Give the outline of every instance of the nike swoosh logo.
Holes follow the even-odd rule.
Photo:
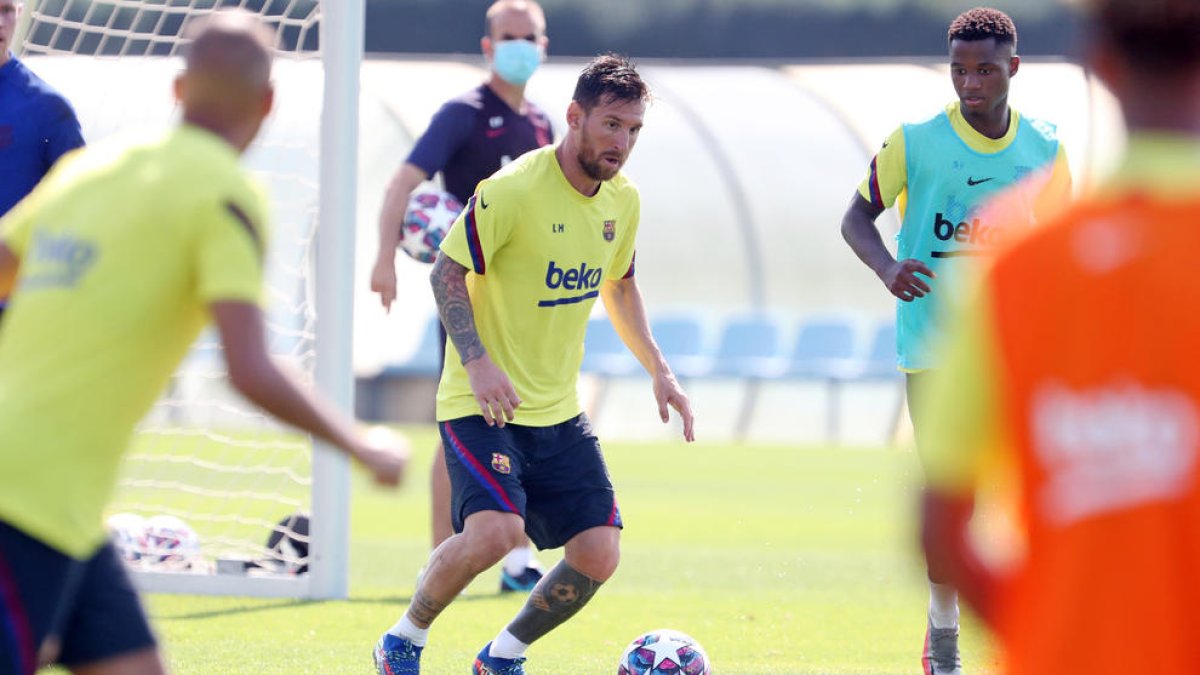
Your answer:
[[[990,177],[982,179],[975,180],[968,176],[967,182],[968,186],[975,186],[989,181],[994,180],[994,177]]]
[[[882,145],[882,148],[887,148],[889,144],[889,143],[885,141]]]
[[[479,198],[479,202],[481,206],[482,209],[487,209],[488,205],[484,200],[482,193],[480,193]]]

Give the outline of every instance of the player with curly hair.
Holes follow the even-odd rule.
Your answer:
[[[942,366],[937,346],[941,338],[944,308],[962,292],[973,258],[986,253],[1007,230],[1028,227],[1069,197],[1071,183],[1064,152],[1052,124],[1024,117],[1008,104],[1010,81],[1018,73],[1017,32],[1012,20],[1001,11],[978,7],[961,14],[949,25],[948,40],[951,80],[958,99],[926,122],[902,125],[886,139],[872,161],[842,220],[842,234],[852,249],[897,299],[897,365],[906,375],[908,396],[918,448],[925,444],[917,391],[923,388],[931,370]],[[931,563],[928,568],[931,595],[922,663],[925,675],[961,674],[957,594],[942,571]],[[1021,186],[1018,208],[1024,219],[999,221],[983,208],[989,200],[1011,186]],[[875,222],[881,212],[895,205],[902,216],[895,258],[885,245]]]

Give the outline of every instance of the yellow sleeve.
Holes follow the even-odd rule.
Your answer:
[[[1072,199],[1072,178],[1064,146],[1060,142],[1057,155],[1045,185],[1041,189],[1034,203],[1034,214],[1037,222],[1044,224],[1062,212]]]
[[[898,197],[906,190],[907,182],[906,149],[903,128],[899,127],[884,142],[882,146],[871,162],[866,175],[858,188],[859,195],[881,209],[891,208],[895,204]]]
[[[35,200],[30,197],[26,197],[9,211],[0,222],[0,240],[19,258],[23,258],[27,248],[33,221],[33,214],[36,209]]]
[[[40,210],[48,190],[44,182],[9,210],[0,221],[0,238],[9,249],[21,259],[25,256],[34,223],[37,219],[36,215]]]
[[[620,229],[618,235],[619,239],[618,248],[606,276],[609,279],[615,279],[628,278],[634,276],[634,270],[636,250],[636,236],[640,218],[640,194],[635,190],[631,190],[632,194],[628,201],[633,205],[627,212],[625,222],[616,224]]]
[[[54,200],[52,193],[57,192],[58,177],[68,174],[68,169],[76,166],[80,152],[70,152],[60,158],[32,191],[23,199],[11,208],[0,221],[0,238],[11,251],[19,257],[24,257],[36,218],[35,214],[41,211],[47,200]]]
[[[924,392],[926,399],[917,409],[925,412],[927,418],[916,422],[925,431],[920,449],[929,487],[943,493],[961,495],[973,493],[985,471],[995,465],[998,452],[1005,444],[999,377],[1001,372],[990,304],[985,293],[979,293],[971,303],[962,307],[953,321],[949,335],[944,366],[933,372],[933,382]]]
[[[443,239],[440,248],[448,257],[478,274],[486,274],[488,264],[496,253],[508,240],[515,222],[519,220],[519,198],[508,193],[491,181],[486,180],[481,182],[463,210]]]
[[[262,298],[262,280],[268,237],[262,200],[244,195],[216,200],[209,206],[201,224],[197,254],[197,290],[199,298],[206,304],[221,301],[240,301],[259,304]]]

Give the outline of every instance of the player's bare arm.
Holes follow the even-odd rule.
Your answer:
[[[382,440],[361,435],[351,422],[316,394],[304,391],[275,362],[267,352],[261,310],[252,303],[232,301],[214,302],[210,308],[221,338],[230,379],[234,387],[250,400],[281,420],[321,438],[342,449],[363,464],[380,484],[392,486],[399,484],[407,463],[408,451],[397,439]]]
[[[467,372],[473,393],[488,424],[503,427],[506,421],[512,421],[520,399],[507,375],[488,356],[477,330],[466,282],[467,268],[440,252],[431,273],[431,283],[439,314],[449,338],[453,343]]]
[[[844,239],[859,258],[877,275],[892,294],[903,301],[909,302],[930,292],[930,286],[919,274],[931,279],[936,275],[921,261],[914,259],[896,260],[885,245],[876,224],[876,220],[883,210],[862,197],[856,191],[842,220],[841,231]]]
[[[386,192],[379,219],[379,245],[376,261],[371,274],[370,285],[371,290],[379,294],[381,303],[386,310],[390,312],[390,306],[396,297],[395,253],[400,236],[400,230],[408,201],[412,193],[427,177],[424,171],[413,164],[406,162],[397,171],[390,182]]]
[[[6,244],[0,243],[0,299],[8,297],[11,293],[15,284],[20,264],[20,258]]]
[[[676,409],[682,419],[684,437],[689,442],[694,441],[693,417],[690,402],[652,336],[642,297],[635,276],[626,278],[606,281],[601,288],[601,296],[615,330],[626,345],[652,377],[655,397],[658,404],[660,417],[664,423],[669,419],[668,406]]]

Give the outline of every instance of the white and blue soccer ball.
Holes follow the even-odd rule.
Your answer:
[[[428,189],[414,192],[410,197],[401,227],[401,233],[398,245],[404,252],[417,261],[429,263],[434,261],[443,238],[464,207],[453,195],[444,191]]]
[[[145,518],[133,513],[124,512],[111,515],[106,521],[106,528],[119,556],[127,563],[139,563],[147,551],[147,522]]]
[[[156,515],[146,520],[146,544],[145,551],[140,560],[141,564],[148,567],[159,567],[167,569],[188,569],[198,560],[200,545],[199,537],[189,525],[178,517],[167,515]]]
[[[659,629],[644,634],[633,640],[622,655],[617,671],[618,675],[710,675],[711,669],[708,657],[703,648],[696,640],[681,632],[669,629]]]

